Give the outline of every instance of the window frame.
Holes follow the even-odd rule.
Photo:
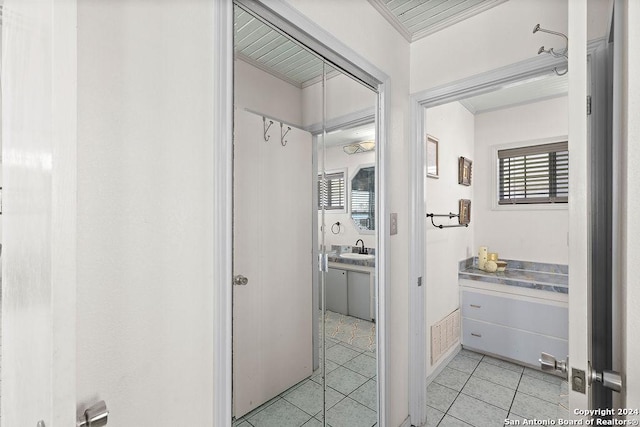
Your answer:
[[[491,146],[491,156],[490,161],[492,165],[492,188],[490,192],[491,198],[491,209],[495,211],[524,211],[547,210],[568,210],[568,203],[533,203],[511,204],[499,204],[499,199],[500,171],[498,153],[499,150],[511,149],[539,145],[564,142],[568,140],[568,135],[563,135],[549,138],[514,142]]]
[[[349,186],[347,182],[348,176],[348,172],[347,168],[339,168],[341,169],[326,170],[324,174],[328,175],[341,173],[343,178],[344,200],[344,206],[340,209],[324,209],[325,214],[326,213],[332,214],[336,213],[345,214],[348,212],[349,200]],[[316,186],[318,195],[317,193],[316,208],[319,213],[322,209],[320,205],[320,183],[322,172],[317,174]]]

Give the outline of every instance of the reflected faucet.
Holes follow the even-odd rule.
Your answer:
[[[367,251],[364,245],[364,243],[362,239],[358,239],[355,244],[357,246],[359,241],[362,245],[362,248],[360,248],[360,254],[367,254]]]

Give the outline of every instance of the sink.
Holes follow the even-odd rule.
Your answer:
[[[342,258],[358,260],[367,260],[374,259],[375,255],[368,254],[350,253],[343,253],[339,255]]]

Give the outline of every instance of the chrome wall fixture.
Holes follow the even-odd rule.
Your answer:
[[[545,53],[549,54],[557,58],[564,57],[562,58],[568,59],[568,38],[565,34],[541,28],[540,24],[538,24],[534,27],[533,32],[534,34],[539,31],[562,37],[565,39],[565,47],[557,51],[552,48],[546,49],[542,45],[538,51],[538,54]],[[568,67],[562,72],[558,71],[556,66],[553,71],[559,76],[565,75],[568,71]]]
[[[269,124],[267,126],[267,119],[263,115],[264,138],[265,141],[269,141],[270,138],[271,137],[266,134],[273,123],[273,121],[271,120],[269,120]]]
[[[280,135],[281,137],[280,142],[283,147],[286,146],[288,141],[285,138],[288,133],[292,130],[292,127],[287,125],[283,122],[278,119],[273,119],[263,115],[263,131],[264,141],[268,142],[270,139],[270,135],[267,134],[269,130],[274,123],[275,120],[280,122]],[[246,111],[256,114],[261,114],[256,112],[246,109]]]
[[[287,142],[288,141],[284,139],[287,134],[291,131],[291,127],[287,126],[287,130],[285,131],[283,131],[284,126],[282,122],[280,123],[281,133],[281,144],[282,146],[286,146]]]

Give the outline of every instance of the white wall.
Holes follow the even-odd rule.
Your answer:
[[[476,246],[488,246],[491,252],[499,252],[500,258],[564,264],[568,264],[568,247],[567,243],[568,223],[568,211],[564,205],[562,209],[531,208],[526,206],[493,209],[495,164],[492,147],[513,143],[522,143],[566,136],[568,132],[567,96],[476,115],[475,126],[475,156],[473,164],[473,180],[474,202],[472,206],[472,217],[475,217],[474,239]]]
[[[413,93],[494,69],[536,56],[540,46],[553,47],[563,47],[561,37],[540,33],[532,34],[534,26],[539,23],[544,28],[567,34],[567,2],[560,0],[511,0],[475,16],[411,44],[411,89]]]
[[[239,108],[247,108],[255,112],[262,113],[300,127],[303,123],[302,90],[280,79],[241,60],[234,60],[234,105]],[[279,123],[274,123],[269,134],[279,138]]]
[[[110,410],[109,425],[130,425],[138,420],[147,425],[170,427],[183,424],[187,413],[195,425],[213,425],[213,352],[213,310],[213,169],[213,4],[205,1],[174,2],[114,1],[91,0],[78,2],[78,184],[77,399],[80,406],[104,398]]]
[[[325,239],[325,244],[329,250],[331,245],[350,245],[355,246],[355,242],[359,239],[362,239],[366,247],[373,248],[377,247],[375,234],[363,234],[356,227],[350,216],[350,182],[359,166],[375,164],[375,151],[360,153],[349,155],[345,153],[342,146],[335,146],[326,148],[325,159],[326,171],[346,169],[345,182],[346,182],[347,198],[346,198],[348,206],[346,213],[340,213],[329,211],[325,211],[326,232]],[[334,234],[331,229],[333,224],[338,221],[341,223],[339,234]],[[318,229],[320,234],[322,217],[319,212]]]
[[[409,43],[365,0],[331,0],[320,2],[313,2],[306,0],[288,0],[291,5],[386,73],[391,78],[390,109],[390,139],[387,153],[388,193],[388,206],[391,212],[398,212],[398,234],[390,237],[389,258],[390,275],[389,316],[389,328],[390,351],[387,356],[390,363],[388,405],[390,411],[388,425],[393,427],[401,424],[408,415],[408,290],[408,217],[409,199],[408,184],[409,160],[408,156],[409,64]]]
[[[458,157],[463,156],[474,160],[474,116],[457,101],[426,110],[426,132],[439,140],[439,178],[426,178],[427,213],[446,214],[450,212],[458,213],[458,199],[471,199],[471,222],[469,227],[449,228],[440,229],[432,226],[430,219],[426,219],[426,306],[427,356],[430,361],[431,347],[430,327],[435,323],[459,307],[458,268],[459,261],[472,256],[474,251],[473,236],[474,230],[482,226],[475,213],[476,200],[473,196],[473,190],[477,183],[472,175],[472,186],[465,186],[458,184]],[[457,218],[450,220],[446,218],[433,218],[436,224],[457,224]],[[446,354],[434,365],[428,364],[427,376],[434,372],[446,357]]]

